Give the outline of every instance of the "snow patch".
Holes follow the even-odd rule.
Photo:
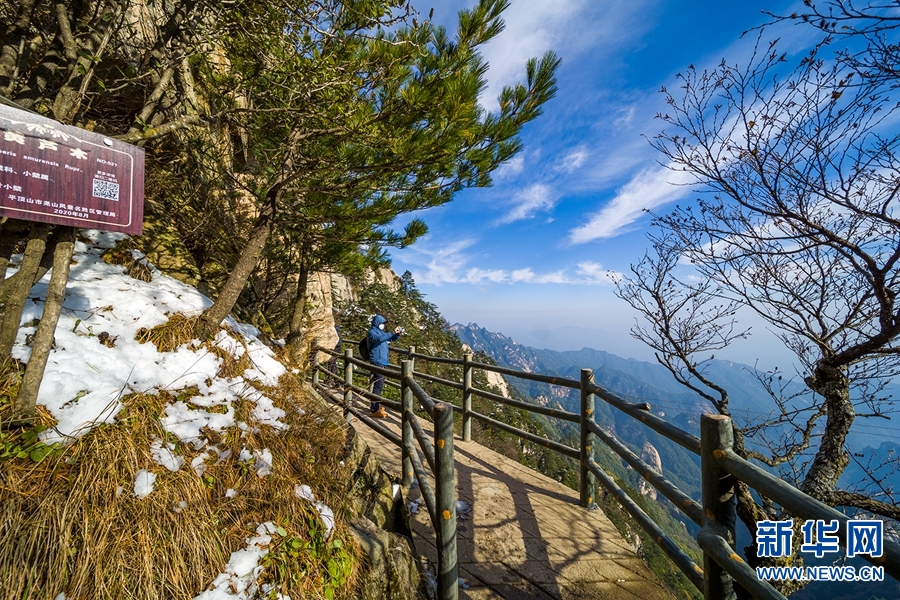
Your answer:
[[[335,519],[332,509],[322,502],[316,500],[311,488],[305,484],[295,486],[294,490],[295,496],[313,503],[319,514],[320,519],[325,527],[325,538],[328,539],[334,529]]]
[[[260,589],[258,579],[264,568],[259,562],[268,554],[272,539],[271,534],[275,532],[276,528],[273,522],[266,522],[259,525],[256,531],[257,535],[246,539],[247,547],[232,553],[224,571],[215,578],[207,591],[195,596],[194,600],[250,600],[256,597]]]
[[[140,499],[144,499],[152,493],[155,481],[158,475],[143,469],[136,474],[133,488],[133,492],[136,497]]]
[[[66,296],[49,361],[37,401],[59,422],[57,426],[42,433],[44,443],[64,442],[87,432],[97,425],[115,422],[123,397],[134,392],[153,395],[163,390],[174,393],[196,386],[198,394],[184,402],[168,405],[162,427],[198,449],[204,447],[200,431],[203,427],[220,432],[235,425],[232,403],[242,397],[258,404],[252,415],[262,423],[284,431],[283,413],[271,400],[248,384],[251,382],[274,387],[286,370],[258,338],[258,329],[227,319],[232,334],[219,330],[213,343],[239,358],[248,352],[252,365],[243,375],[228,380],[215,377],[223,361],[194,339],[172,352],[160,353],[152,343],[140,343],[135,339],[138,330],[166,323],[172,314],[198,315],[212,302],[190,286],[160,273],[138,252],[131,255],[153,268],[154,280],[146,283],[125,274],[125,267],[104,262],[101,253],[129,236],[123,234],[86,230],[81,234],[92,243],[77,242]],[[49,273],[36,283],[23,313],[22,323],[38,322],[49,282]],[[18,333],[13,352],[14,357],[27,363],[32,351],[25,338],[36,328],[23,326]],[[100,343],[100,335],[113,341],[112,347]]]
[[[154,461],[159,465],[164,467],[170,471],[175,472],[179,470],[184,463],[184,458],[175,454],[174,451],[177,446],[173,443],[165,444],[162,440],[156,439],[151,446],[151,454]]]
[[[273,457],[271,452],[267,447],[261,451],[253,451],[254,465],[258,477],[262,478],[272,474],[272,467]]]

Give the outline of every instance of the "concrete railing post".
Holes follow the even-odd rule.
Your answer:
[[[458,600],[458,578],[456,508],[456,499],[454,459],[453,416],[452,405],[442,402],[436,404],[434,416],[435,434],[434,438],[435,456],[436,511],[439,522],[435,526],[437,534],[438,554],[438,600]]]
[[[410,420],[413,414],[414,398],[413,392],[407,382],[407,378],[412,376],[413,370],[413,361],[404,359],[401,363],[401,442],[402,470],[401,483],[404,488],[408,488],[412,483],[414,475],[412,461],[409,453],[414,441],[412,427]]]
[[[595,476],[588,466],[594,457],[593,447],[594,435],[588,426],[588,422],[594,422],[595,396],[591,391],[593,384],[593,371],[589,369],[582,369],[580,390],[581,396],[580,427],[580,466],[579,489],[581,506],[590,509],[598,508],[594,500],[596,487]]]
[[[348,423],[352,421],[352,414],[350,411],[352,404],[353,394],[352,390],[354,366],[351,360],[353,357],[353,350],[348,348],[344,350],[344,387],[343,408],[345,418]]]
[[[471,415],[472,407],[472,353],[465,353],[463,356],[463,381],[462,410],[462,440],[467,442],[471,441],[471,425],[472,419]]]
[[[735,544],[735,507],[734,480],[732,476],[720,468],[716,459],[723,456],[726,450],[733,449],[733,433],[730,418],[724,415],[703,414],[701,418],[701,469],[702,501],[704,516],[704,528],[723,538],[733,548]],[[704,600],[734,600],[736,596],[732,577],[708,555],[704,552]]]

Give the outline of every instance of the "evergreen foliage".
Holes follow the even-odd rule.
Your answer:
[[[176,231],[201,275],[201,289],[217,298],[196,333],[209,334],[236,305],[241,316],[294,338],[303,332],[308,276],[317,270],[353,273],[386,261],[383,247],[409,245],[428,230],[417,218],[398,230],[391,225],[398,215],[448,202],[462,188],[490,185],[490,173],[520,150],[519,131],[556,92],[554,73],[559,61],[551,52],[527,63],[525,82],[502,90],[498,111],[490,114],[479,105],[487,68],[478,49],[501,31],[508,0],[483,0],[462,13],[453,33],[417,16],[410,3],[393,0],[225,2],[210,0],[152,3],[135,0],[92,0],[49,7],[31,0],[18,3],[0,0],[0,94],[48,117],[144,145],[147,150],[147,205],[150,218]]]

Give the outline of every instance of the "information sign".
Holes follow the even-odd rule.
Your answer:
[[[144,189],[144,149],[87,130],[65,125],[33,113],[0,104],[0,216],[17,219],[135,234],[142,232]]]

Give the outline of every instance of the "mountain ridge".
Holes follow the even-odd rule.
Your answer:
[[[585,346],[579,350],[562,351],[537,348],[518,343],[515,339],[498,332],[492,332],[474,323],[466,325],[455,323],[449,327],[462,341],[474,349],[488,354],[501,365],[529,372],[561,376],[579,379],[581,368],[593,368],[596,383],[618,394],[676,409],[711,409],[707,401],[675,381],[671,373],[662,365],[631,358],[624,358],[609,352]],[[723,381],[732,391],[732,406],[737,413],[744,411],[762,415],[771,411],[771,398],[753,373],[758,373],[753,367],[730,361],[712,360],[707,367],[712,376]]]

